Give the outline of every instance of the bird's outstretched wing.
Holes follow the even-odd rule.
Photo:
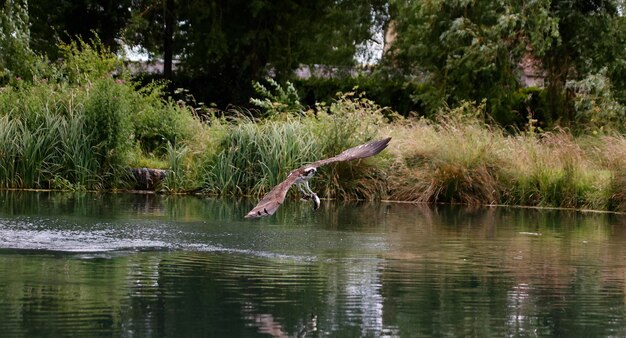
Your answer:
[[[289,189],[295,182],[298,177],[298,172],[295,170],[290,173],[286,179],[277,185],[261,199],[261,200],[244,218],[255,218],[272,215],[283,202]]]
[[[384,139],[370,142],[348,149],[333,157],[317,161],[305,167],[318,167],[335,162],[343,161],[347,161],[369,157],[377,154],[387,147],[388,144],[392,137],[389,137]]]
[[[294,170],[290,173],[286,179],[277,185],[261,199],[261,200],[244,218],[255,218],[267,216],[274,214],[277,209],[283,202],[289,189],[297,180],[302,169],[313,167],[317,168],[330,163],[341,161],[346,161],[369,157],[377,154],[386,148],[391,138],[390,137],[381,140],[369,142],[346,150],[339,154],[333,157],[317,161]]]

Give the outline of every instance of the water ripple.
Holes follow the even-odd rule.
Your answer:
[[[60,252],[83,253],[91,253],[117,251],[169,251],[174,250],[229,253],[249,255],[258,257],[289,260],[310,261],[315,259],[314,255],[293,254],[237,247],[230,247],[216,241],[233,235],[223,233],[212,236],[192,231],[188,232],[158,223],[123,225],[101,222],[90,224],[82,229],[77,225],[60,219],[54,220],[6,220],[0,219],[0,249],[29,250],[40,250]],[[241,238],[241,242],[245,245],[247,239]]]

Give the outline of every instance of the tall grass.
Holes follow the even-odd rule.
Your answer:
[[[16,122],[8,118],[8,116],[0,116],[0,183],[2,187],[6,188],[19,185],[20,180],[18,175],[15,161],[18,157],[18,146],[15,141],[15,136],[19,134],[19,127]]]
[[[146,158],[156,158],[166,164],[174,151],[168,150],[167,145],[171,145],[179,151],[197,138],[193,133],[198,129],[199,121],[192,114],[190,110],[162,97],[162,85],[153,85],[140,88],[130,80],[129,75],[123,70],[121,60],[107,49],[96,39],[89,44],[80,40],[60,47],[65,59],[56,65],[49,64],[48,77],[36,80],[18,81],[14,84],[0,89],[0,186],[6,188],[44,188],[82,190],[91,189],[98,190],[124,188],[129,183],[128,168]],[[175,184],[175,190],[183,189],[181,180]],[[174,166],[180,165],[174,160]]]
[[[146,163],[156,164],[169,171],[162,186],[164,192],[175,193],[202,190],[206,193],[221,195],[261,195],[283,180],[291,170],[373,139],[392,136],[389,149],[376,156],[348,163],[336,163],[321,168],[311,186],[322,198],[375,199],[382,198],[429,203],[508,204],[626,211],[626,138],[603,129],[604,136],[574,136],[566,129],[540,133],[535,130],[509,132],[484,121],[484,104],[467,103],[440,111],[435,119],[399,118],[392,112],[354,93],[344,93],[328,104],[320,104],[306,112],[297,101],[297,95],[280,95],[281,106],[261,121],[239,115],[234,118],[210,118],[203,124],[184,103],[162,98],[162,85],[152,85],[139,89],[119,67],[119,60],[111,53],[80,41],[65,46],[65,61],[41,74],[53,74],[42,80],[17,81],[0,89],[0,188],[44,188],[78,190],[106,190],[126,187],[128,168]],[[262,106],[269,110],[278,99],[270,95]]]
[[[176,145],[168,144],[166,149],[167,171],[164,181],[162,183],[162,191],[175,194],[184,193],[199,190],[202,183],[200,176],[202,172],[201,167],[202,161],[195,158],[191,147],[184,145]]]
[[[336,164],[321,168],[312,188],[327,198],[354,198],[373,199],[380,198],[427,203],[458,203],[474,205],[499,204],[599,209],[604,210],[626,210],[626,153],[626,140],[622,137],[575,137],[564,129],[550,132],[522,131],[511,133],[483,121],[483,104],[466,103],[459,107],[442,111],[435,120],[413,119],[386,121],[379,106],[353,97],[343,97],[328,108],[330,115],[318,108],[315,116],[273,118],[260,122],[242,118],[226,123],[212,123],[222,139],[204,167],[204,190],[208,193],[226,195],[258,195],[266,192],[286,177],[290,170],[318,159],[334,155],[345,149],[374,138],[393,136],[388,151],[363,161]]]
[[[338,95],[337,99],[329,105],[326,113],[324,108],[318,107],[318,112],[314,127],[316,137],[321,141],[320,148],[323,157],[333,156],[348,148],[353,147],[373,139],[391,136],[386,131],[393,121],[398,118],[395,113],[366,98],[361,94],[351,92]],[[389,161],[387,152],[365,160],[347,163],[341,162],[331,165],[320,170],[319,179],[314,181],[313,185],[324,197],[331,198],[358,199],[378,199],[387,197],[387,173],[384,169]]]
[[[3,141],[0,154],[0,185],[7,188],[62,188],[99,190],[123,187],[126,181],[125,176],[131,161],[130,155],[135,146],[134,131],[137,122],[132,119],[136,109],[141,109],[143,105],[137,105],[139,95],[131,85],[119,82],[111,78],[101,78],[81,86],[73,86],[45,82],[14,88],[8,87],[0,92],[0,137]],[[144,102],[144,106],[149,106],[149,102]]]
[[[246,118],[238,118],[234,124],[224,125],[227,129],[220,144],[220,150],[210,157],[206,165],[204,189],[207,193],[227,195],[259,195],[266,192],[286,178],[290,171],[303,165],[325,157],[333,156],[348,148],[377,137],[377,125],[383,124],[381,115],[376,113],[377,106],[365,101],[342,98],[329,107],[331,115],[319,110],[316,116],[295,117],[291,116],[278,119],[269,119],[259,123]],[[318,178],[312,182],[314,188],[322,197],[371,198],[384,196],[386,190],[380,169],[373,165],[374,161],[368,159],[348,165],[341,163],[322,168],[318,173]]]
[[[625,182],[619,183],[621,168],[626,168],[626,162],[619,160],[626,155],[626,147],[606,146],[615,143],[611,138],[590,142],[583,138],[575,139],[570,132],[562,130],[540,133],[520,132],[514,135],[507,134],[502,129],[482,123],[479,117],[459,118],[458,111],[449,111],[435,122],[423,120],[397,127],[401,135],[396,143],[396,162],[391,171],[390,182],[390,195],[392,199],[432,203],[497,204],[560,207],[568,208],[615,209],[617,204],[622,209],[625,205],[621,201],[626,195],[618,193]],[[469,108],[480,113],[480,105]],[[598,155],[612,151],[612,155]],[[606,158],[618,158],[611,162]]]
[[[262,124],[242,120],[230,128],[230,131],[222,141],[221,146],[222,150],[209,160],[206,167],[204,188],[206,192],[224,195],[259,194],[267,191],[284,179],[291,170],[315,159],[320,154],[316,139],[305,121],[297,120],[286,122],[269,122]]]
[[[101,178],[98,174],[98,170],[99,164],[96,157],[90,156],[92,152],[91,142],[87,140],[91,138],[90,131],[85,129],[84,118],[80,115],[75,115],[70,118],[62,120],[59,136],[60,143],[57,150],[58,160],[52,167],[55,174],[50,187],[57,189],[86,190],[88,187],[92,188],[100,185]]]
[[[610,195],[609,205],[608,209],[626,213],[626,137],[623,135],[617,135],[613,136],[603,136],[597,147],[594,147],[596,151],[594,153],[599,155],[596,161],[600,163],[605,167],[607,172],[604,176],[609,176],[609,186],[606,190],[606,194]]]
[[[503,186],[507,187],[506,194],[501,203],[574,208],[608,209],[610,202],[610,188],[612,176],[610,171],[599,163],[592,160],[592,155],[596,149],[584,150],[568,132],[561,130],[543,134],[539,137],[531,137],[527,135],[523,135],[507,139],[504,145],[508,151],[504,153],[505,157],[503,172]]]
[[[97,124],[88,124],[89,105],[84,100],[85,94],[65,86],[52,89],[50,85],[43,85],[3,91],[0,96],[3,108],[9,103],[14,103],[10,110],[0,110],[0,138],[3,142],[0,154],[0,185],[7,188],[53,188],[62,179],[64,187],[72,186],[96,189],[99,185],[110,187],[103,175],[111,165],[110,155],[121,149],[107,147],[103,134],[110,130],[120,131],[117,125]],[[123,165],[117,162],[118,168]],[[102,112],[94,111],[94,115]]]
[[[395,144],[400,148],[397,154],[398,158],[391,176],[390,195],[392,199],[431,203],[493,204],[499,202],[501,188],[498,184],[498,169],[501,165],[498,148],[493,146],[505,140],[501,130],[487,125],[477,117],[464,115],[464,110],[479,111],[483,108],[476,106],[471,106],[448,111],[436,121],[421,120],[405,124],[398,128],[399,134]]]

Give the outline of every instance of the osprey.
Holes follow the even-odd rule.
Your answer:
[[[292,185],[296,184],[302,194],[302,198],[306,200],[313,199],[314,203],[314,210],[318,209],[320,205],[320,198],[309,188],[309,181],[317,171],[320,166],[336,162],[347,161],[369,157],[377,154],[386,148],[391,138],[390,137],[381,140],[373,141],[348,149],[333,157],[317,161],[294,170],[290,172],[286,179],[274,187],[270,192],[266,194],[256,206],[244,217],[247,218],[256,218],[271,215],[277,210],[284,200],[289,189]]]

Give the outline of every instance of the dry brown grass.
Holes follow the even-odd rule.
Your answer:
[[[525,135],[509,138],[506,143],[506,147],[510,150],[506,153],[502,173],[503,183],[509,187],[506,194],[507,202],[512,204],[575,207],[579,206],[583,192],[579,184],[588,165],[582,151],[574,141],[570,134],[563,131],[557,131],[553,133],[546,133],[540,136],[532,135]]]
[[[429,203],[498,204],[544,206],[573,208],[610,209],[626,210],[626,173],[626,140],[622,137],[585,139],[575,138],[566,129],[539,134],[520,133],[516,136],[506,135],[501,129],[489,126],[476,119],[445,118],[434,122],[423,120],[393,126],[392,135],[396,136],[392,149],[395,160],[389,171],[389,194],[391,199]]]
[[[437,123],[422,120],[412,123],[408,123],[396,129],[399,141],[395,146],[400,155],[392,168],[390,178],[390,198],[394,199],[420,202],[437,203],[490,204],[498,202],[500,193],[498,186],[497,172],[499,157],[495,152],[494,143],[501,143],[502,134],[499,130],[488,127],[477,120],[455,119],[439,119]]]
[[[611,183],[608,190],[611,195],[611,202],[610,209],[622,212],[626,212],[626,138],[622,135],[615,136],[606,136],[602,138],[601,146],[598,152],[601,156],[599,160],[609,170],[612,175]]]

